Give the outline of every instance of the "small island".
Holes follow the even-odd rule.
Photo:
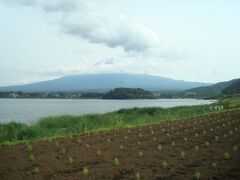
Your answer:
[[[116,89],[111,90],[103,95],[102,99],[153,99],[155,98],[153,94],[149,91],[143,90],[145,89],[137,88],[114,88]]]

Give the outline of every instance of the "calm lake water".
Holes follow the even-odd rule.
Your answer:
[[[4,123],[12,121],[25,123],[30,124],[42,117],[68,114],[71,115],[80,115],[94,113],[104,113],[114,111],[122,108],[143,107],[164,107],[164,108],[177,106],[188,105],[194,105],[209,104],[215,102],[214,100],[207,100],[185,99],[165,99],[143,100],[106,100],[86,99],[82,100],[64,99],[0,99],[0,123]]]

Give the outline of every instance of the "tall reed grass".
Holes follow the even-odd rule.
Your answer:
[[[122,128],[127,128],[134,127],[140,125],[156,123],[161,121],[170,120],[178,120],[192,117],[202,115],[208,113],[212,111],[208,105],[199,105],[197,106],[185,106],[170,108],[160,108],[156,107],[148,108],[140,108],[122,109],[114,112],[103,114],[97,114],[78,116],[72,116],[68,115],[51,117],[46,117],[38,120],[35,124],[31,125],[27,125],[19,123],[12,122],[7,124],[0,124],[0,142],[8,141],[29,140],[40,140],[40,139],[74,135],[89,132],[112,130]]]

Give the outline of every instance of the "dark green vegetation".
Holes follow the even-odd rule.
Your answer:
[[[223,94],[226,94],[231,95],[236,93],[239,92],[239,85],[240,79],[233,79],[235,80],[225,81],[227,82],[222,82],[212,85],[208,86],[200,87],[195,88],[186,90],[176,94],[175,96],[177,97],[188,98],[210,98],[214,97],[223,96]]]
[[[100,99],[104,96],[103,100],[104,99],[114,99],[111,97],[116,96],[116,91],[110,90],[112,91],[106,92],[108,93],[88,92],[25,92],[19,91],[15,92],[9,91],[11,92],[0,92],[0,98],[32,98],[53,99]],[[152,99],[153,98],[174,98],[174,95],[179,91],[153,91],[155,92],[146,91],[142,89],[143,92],[140,91],[139,88],[124,88],[123,92],[119,92],[120,94],[118,95],[123,96],[123,99],[126,99],[126,97],[129,97],[129,99],[134,99],[138,98],[142,99],[143,97]],[[135,91],[138,94],[134,95]],[[119,97],[115,98],[119,100]],[[119,89],[121,88],[117,88],[115,89]],[[106,96],[103,95],[107,94],[106,95]]]
[[[142,108],[122,109],[115,112],[108,113],[101,115],[96,114],[92,115],[76,116],[69,116],[49,117],[41,119],[36,123],[30,126],[24,124],[16,123],[0,124],[0,141],[3,142],[7,141],[30,140],[38,140],[46,138],[52,138],[62,136],[73,135],[81,133],[85,133],[97,131],[111,130],[128,127],[134,127],[140,125],[156,123],[162,121],[167,120],[171,120],[188,118],[197,116],[205,114],[214,111],[216,111],[208,105],[202,105],[204,106],[177,107],[165,109],[161,108]]]
[[[223,105],[226,109],[231,109],[240,108],[240,97],[232,97],[228,98],[220,98],[219,103]]]
[[[105,93],[85,92],[31,92],[33,93],[28,92],[24,92],[20,91],[16,92],[0,92],[0,98],[36,98],[57,99],[150,99],[157,98],[157,96],[154,96],[150,91],[146,91],[142,89],[138,88],[117,88]]]
[[[224,89],[223,88],[222,94],[228,94],[226,95],[236,94],[240,94],[240,79],[235,80],[230,86],[229,86]]]
[[[155,90],[154,95],[159,97],[160,98],[192,98],[211,99],[221,99],[236,98],[240,97],[240,78],[238,79],[234,79],[229,81],[216,83],[217,84],[207,86],[199,87],[185,90],[180,92],[178,91],[156,91]]]
[[[0,98],[36,98],[55,99],[150,99],[157,98],[157,96],[154,96],[150,91],[146,91],[142,89],[138,88],[116,88],[106,93],[86,92],[30,92],[24,92],[20,91],[16,92],[0,92]]]
[[[153,94],[149,91],[146,91],[140,88],[117,88],[110,91],[103,95],[102,99],[152,99],[154,98]]]

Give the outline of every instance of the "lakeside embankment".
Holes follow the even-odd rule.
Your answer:
[[[29,125],[34,123],[41,118],[52,116],[73,115],[79,116],[89,114],[102,114],[116,111],[125,108],[132,108],[137,107],[141,108],[150,107],[158,107],[167,108],[179,106],[186,106],[197,105],[210,104],[216,102],[212,100],[182,99],[149,99],[127,100],[110,100],[88,99],[83,100],[63,99],[0,99],[0,123],[6,123],[14,121],[15,122],[24,123]]]
[[[177,120],[189,118],[198,116],[203,115],[214,112],[220,112],[215,108],[211,108],[210,109],[211,105],[200,105],[196,106],[187,106],[168,108],[159,108],[155,107],[149,108],[142,108],[122,109],[114,112],[103,114],[97,114],[77,116],[72,116],[68,115],[42,118],[37,122],[31,125],[27,125],[22,123],[15,123],[15,122],[4,124],[0,124],[0,140],[3,144],[3,142],[11,141],[34,140],[40,140],[49,138],[53,138],[63,136],[70,136],[83,133],[87,133],[99,131],[114,130],[121,128],[126,128],[135,127],[141,125],[157,123],[162,121],[169,120]]]

